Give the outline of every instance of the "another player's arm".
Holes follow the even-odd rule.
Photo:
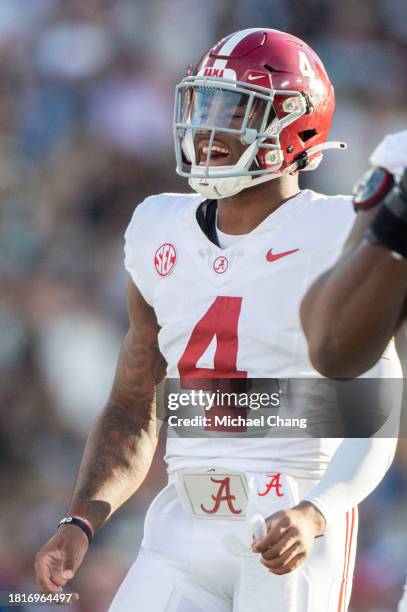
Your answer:
[[[74,492],[69,509],[69,515],[78,515],[90,521],[94,529],[100,527],[139,487],[149,470],[157,442],[154,402],[155,386],[165,375],[166,364],[159,351],[157,337],[159,329],[153,309],[143,299],[134,284],[130,281],[128,291],[128,307],[130,327],[122,346],[113,387],[107,405],[92,428],[87,440]],[[63,525],[37,555],[36,562],[37,581],[41,589],[53,592],[59,591],[73,575],[78,568],[88,548],[87,537],[77,525]]]
[[[300,312],[303,328],[308,341],[310,358],[315,368],[327,377],[336,378],[349,378],[358,376],[371,367],[378,361],[389,341],[396,331],[402,317],[407,290],[407,259],[395,260],[387,248],[379,245],[373,245],[363,239],[366,229],[377,211],[375,207],[369,211],[360,212],[343,253],[336,265],[317,280],[311,287],[303,299]]]

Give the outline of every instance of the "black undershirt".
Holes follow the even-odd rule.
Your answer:
[[[196,218],[199,225],[204,234],[208,237],[209,240],[217,246],[220,247],[217,234],[216,227],[217,200],[206,200],[199,205],[196,214]]]

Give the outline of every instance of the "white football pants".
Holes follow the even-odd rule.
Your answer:
[[[223,536],[232,532],[247,544],[251,543],[245,521],[207,520],[195,518],[183,507],[173,480],[158,495],[151,504],[146,516],[143,542],[138,556],[120,587],[110,607],[111,612],[346,612],[350,599],[356,547],[358,517],[355,509],[338,518],[337,523],[327,526],[322,537],[316,539],[312,555],[299,569],[285,576],[274,575],[261,565],[258,556],[249,559],[236,556],[227,551],[222,542]],[[312,480],[294,479],[300,499],[316,484]],[[266,508],[263,496],[261,512],[266,517],[282,508],[270,499]],[[261,474],[252,475],[263,489],[266,476]]]

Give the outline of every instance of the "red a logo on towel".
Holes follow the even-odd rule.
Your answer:
[[[258,495],[261,496],[265,496],[273,489],[275,489],[276,494],[279,498],[285,495],[281,491],[282,485],[280,481],[281,475],[280,473],[276,473],[274,474],[267,474],[267,475],[270,479],[266,486],[266,489],[262,492],[258,491]]]

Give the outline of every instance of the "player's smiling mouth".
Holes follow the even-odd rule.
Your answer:
[[[228,146],[223,143],[219,141],[214,141],[212,146],[210,158],[209,165],[213,166],[220,165],[227,165],[231,152]],[[202,140],[198,145],[198,165],[206,165],[208,160],[209,144],[209,140]]]

